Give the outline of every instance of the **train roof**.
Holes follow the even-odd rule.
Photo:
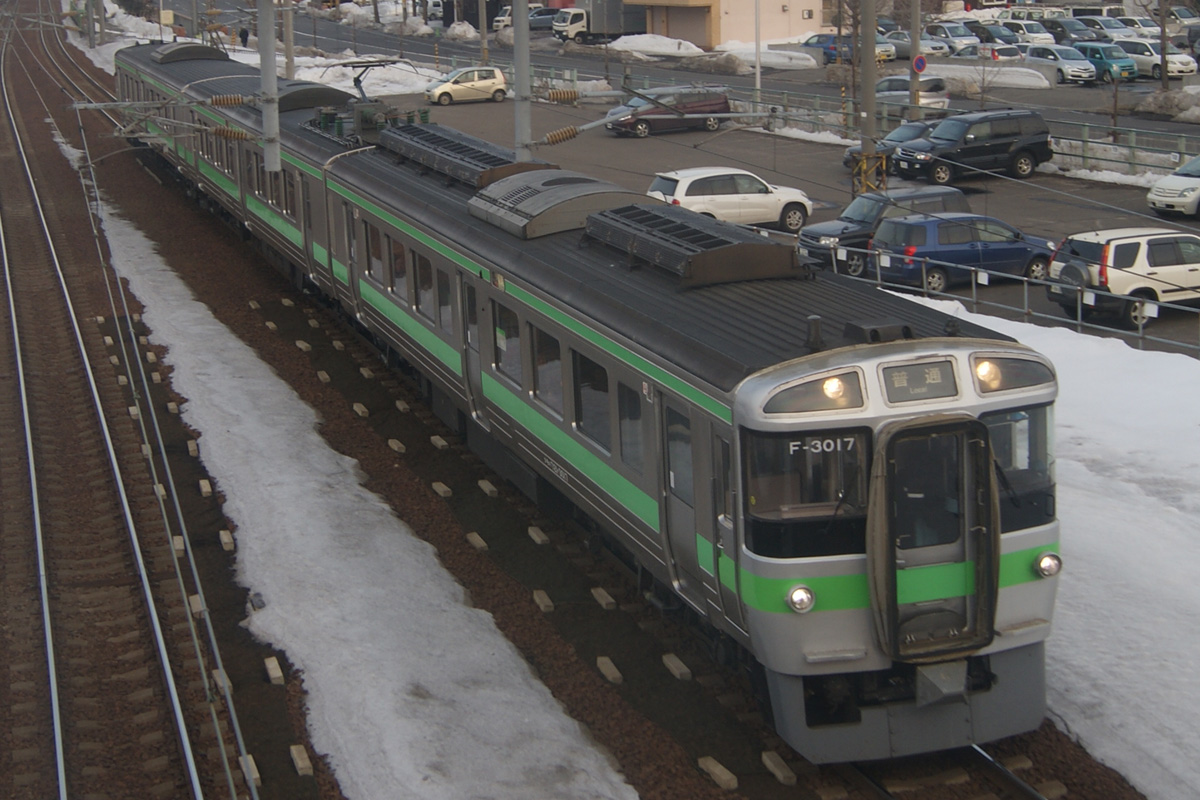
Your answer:
[[[1010,341],[1009,337],[896,296],[858,280],[813,268],[792,245],[774,241],[742,227],[706,218],[594,178],[544,165],[512,169],[489,184],[478,169],[506,171],[517,162],[514,152],[454,131],[449,152],[417,157],[396,147],[362,148],[358,141],[342,141],[313,125],[316,107],[280,113],[280,130],[285,147],[322,168],[325,174],[432,241],[454,244],[459,255],[538,294],[623,341],[651,353],[720,391],[728,392],[749,375],[782,362],[841,347],[891,339],[955,335]],[[199,57],[191,61],[155,64],[150,74],[167,70],[174,86],[223,70],[256,81],[257,70]],[[443,134],[438,125],[403,124],[382,132],[380,139],[426,137],[421,127]],[[152,48],[143,46],[120,51],[117,56],[142,70],[150,67]],[[229,110],[244,121],[251,119],[239,110]],[[442,171],[437,163],[457,165]],[[343,105],[353,97],[341,92]]]
[[[117,63],[125,62],[147,75],[166,79],[172,87],[187,84],[188,93],[200,99],[231,95],[258,96],[261,86],[259,69],[231,59],[228,54],[213,47],[192,42],[171,42],[130,46],[118,51]],[[320,106],[345,105],[353,96],[345,91],[319,83],[280,78],[277,82],[280,112]]]

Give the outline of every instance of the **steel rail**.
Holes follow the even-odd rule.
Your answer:
[[[4,88],[5,111],[37,216],[59,284],[63,301],[69,313],[74,337],[97,417],[98,429],[102,434],[127,530],[129,535],[144,599],[147,606],[166,687],[169,696],[194,799],[203,800],[198,771],[182,711],[182,703],[170,666],[170,660],[139,541],[128,495],[118,461],[111,431],[104,415],[94,372],[88,360],[74,305],[57,251],[50,235],[43,202],[37,190],[32,170],[12,107],[11,86],[4,73],[4,65],[11,50],[11,36],[6,36],[0,48],[0,83]],[[53,708],[60,797],[66,799],[65,760],[61,741],[62,733],[61,711],[57,701],[57,678],[53,658],[53,637],[49,622],[48,588],[45,573],[44,555],[41,549],[39,513],[39,571],[43,588],[43,615],[45,620]],[[34,470],[31,433],[26,409],[26,436],[31,460],[29,469]],[[13,326],[17,324],[13,306]],[[10,306],[13,301],[10,287]]]

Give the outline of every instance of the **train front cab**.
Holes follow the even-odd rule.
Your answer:
[[[1044,639],[1048,635],[1056,585],[1058,528],[1054,513],[1052,402],[1057,391],[1051,366],[1027,350],[982,353],[959,344],[929,356],[910,343],[882,349],[851,367],[836,367],[828,357],[798,380],[782,368],[745,383],[738,402],[742,496],[740,590],[752,649],[764,668],[776,729],[793,747],[815,763],[886,758],[989,741],[1035,729],[1044,715]]]

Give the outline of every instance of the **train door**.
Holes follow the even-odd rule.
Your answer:
[[[700,568],[697,541],[695,458],[692,424],[687,408],[663,396],[659,407],[663,410],[662,427],[664,461],[665,531],[676,590],[699,609],[703,609],[703,576]]]
[[[482,312],[479,306],[476,288],[465,276],[459,275],[463,330],[462,337],[464,352],[463,358],[470,409],[474,420],[486,430],[490,430],[490,422],[487,415],[483,397],[480,346],[480,335],[479,318]]]
[[[885,454],[871,480],[885,482],[885,487],[873,486],[872,501],[883,501],[885,537],[878,529],[871,548],[873,585],[877,595],[877,609],[886,610],[884,638],[895,659],[907,662],[952,658],[986,646],[992,638],[998,564],[999,528],[987,427],[973,419],[954,418],[935,424],[901,424],[881,438],[879,452]]]

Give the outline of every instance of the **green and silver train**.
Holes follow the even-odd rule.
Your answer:
[[[498,471],[536,500],[566,498],[675,603],[691,611],[721,650],[757,675],[776,729],[791,746],[814,762],[878,759],[984,742],[1037,728],[1044,715],[1044,642],[1049,634],[1059,570],[1053,447],[1055,372],[1046,359],[1017,341],[842,276],[819,271],[793,246],[662,203],[590,176],[513,158],[512,152],[330,87],[279,79],[281,171],[266,170],[261,109],[248,99],[259,93],[258,71],[196,43],[161,43],[128,47],[116,55],[118,95],[129,104],[128,130],[161,153],[204,205],[249,230],[268,256],[296,285],[322,293],[374,339],[390,361],[416,374],[432,408]]]

